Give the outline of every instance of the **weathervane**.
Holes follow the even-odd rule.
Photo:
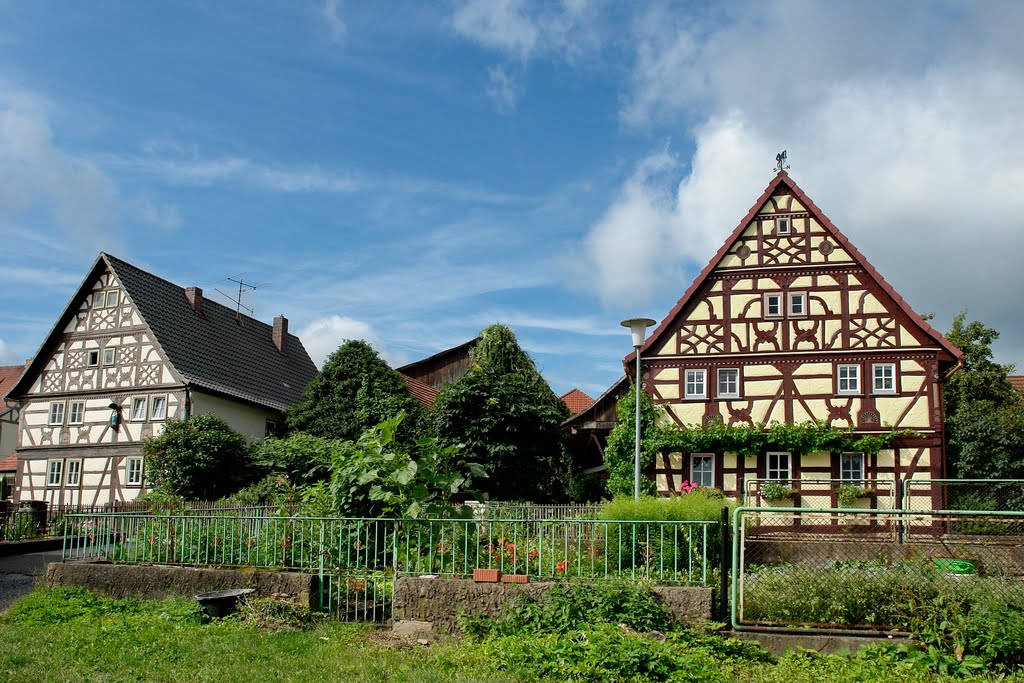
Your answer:
[[[788,151],[784,150],[776,155],[776,165],[774,169],[775,171],[779,172],[790,169],[790,167],[787,163],[787,152]]]
[[[238,289],[237,298],[230,295],[217,288],[216,291],[231,301],[236,305],[236,319],[240,321],[241,317],[241,310],[245,309],[250,315],[254,315],[254,309],[241,303],[243,294],[250,292],[270,284],[269,282],[263,283],[259,285],[253,285],[244,282],[243,278],[246,273],[243,273],[235,277],[228,277],[221,281],[229,281],[238,284]]]

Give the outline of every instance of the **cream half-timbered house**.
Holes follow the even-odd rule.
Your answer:
[[[813,420],[867,434],[912,429],[917,436],[897,439],[893,448],[874,454],[850,453],[796,454],[779,449],[741,458],[727,452],[659,454],[655,475],[660,492],[675,491],[684,479],[720,489],[741,499],[753,480],[886,482],[888,487],[910,478],[940,478],[944,473],[942,382],[957,366],[961,352],[916,314],[860,253],[782,170],[675,306],[641,347],[645,388],[665,410],[666,418],[680,425],[702,426],[721,419],[727,424],[765,425],[775,422],[794,424]],[[836,503],[833,495],[804,503],[823,506]],[[634,354],[624,360],[627,370],[636,362]]]
[[[287,320],[279,315],[272,326],[205,299],[200,288],[182,288],[109,255],[101,254],[35,357],[8,396],[20,403],[17,486],[19,500],[42,500],[61,505],[97,505],[134,499],[145,488],[146,476],[140,443],[148,437],[160,434],[167,421],[210,411],[221,416],[235,429],[251,439],[262,438],[280,422],[283,409],[300,400],[304,388],[317,371],[298,338],[287,333]]]

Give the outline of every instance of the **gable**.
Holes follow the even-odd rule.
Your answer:
[[[831,350],[938,349],[941,361],[952,362],[961,353],[917,315],[858,251],[783,171],[779,173],[662,323],[654,331],[640,351],[646,357],[741,353],[782,353]],[[788,316],[791,295],[800,311],[798,315]],[[628,367],[634,357],[632,353],[623,361]]]

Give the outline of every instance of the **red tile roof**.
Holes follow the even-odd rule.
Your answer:
[[[403,374],[401,376],[410,394],[415,398],[426,408],[432,407],[437,398],[438,392],[434,387],[419,380],[407,376]]]
[[[594,399],[577,388],[575,388],[560,397],[562,401],[566,404],[572,414],[575,415],[587,409],[594,403]]]
[[[1011,376],[1013,375],[1007,377],[1013,387],[1018,391],[1024,391],[1024,376]]]
[[[13,453],[0,462],[0,472],[8,472],[17,470],[17,453]]]
[[[0,366],[0,406],[4,406],[4,397],[8,391],[12,388],[27,366],[23,365],[17,365],[15,366]]]

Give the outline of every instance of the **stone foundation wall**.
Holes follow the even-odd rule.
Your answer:
[[[90,563],[66,562],[48,564],[45,582],[48,587],[62,586],[84,588],[118,598],[130,596],[149,599],[157,599],[175,596],[190,597],[209,591],[234,588],[252,588],[258,597],[269,597],[275,594],[287,594],[300,604],[307,605],[314,609],[318,608],[318,580],[315,575],[298,573],[245,570],[205,569],[159,566],[137,566]]]
[[[395,581],[394,615],[395,621],[419,621],[432,623],[435,630],[450,633],[458,632],[457,615],[459,611],[496,617],[500,614],[501,606],[519,592],[539,600],[555,584],[547,583],[513,584],[475,583],[468,580],[435,578],[403,577]],[[712,589],[688,587],[654,587],[655,591],[673,616],[683,623],[693,623],[710,620],[712,615]]]

